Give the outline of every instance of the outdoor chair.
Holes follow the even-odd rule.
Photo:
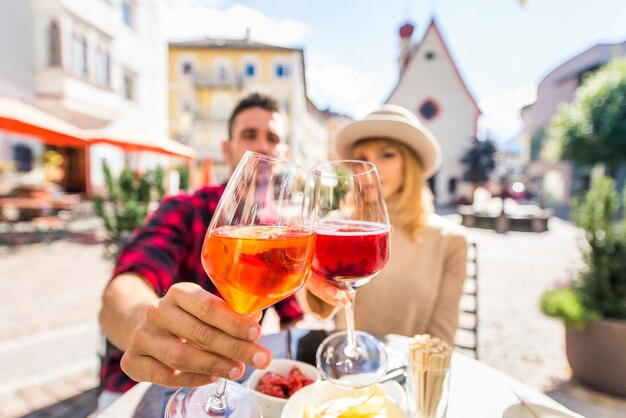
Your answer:
[[[474,242],[469,242],[468,249],[467,276],[464,285],[463,294],[460,302],[459,323],[457,332],[455,338],[455,345],[458,350],[475,358],[478,359],[479,355],[478,332],[478,275],[477,252],[477,244]]]

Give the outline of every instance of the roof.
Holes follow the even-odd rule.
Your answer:
[[[188,48],[211,49],[233,49],[256,50],[268,50],[281,51],[302,52],[302,48],[292,48],[279,46],[253,41],[248,38],[237,39],[221,38],[203,38],[201,39],[182,41],[173,41],[169,43],[169,48]]]
[[[451,55],[446,43],[443,38],[437,24],[435,19],[433,18],[422,38],[422,41],[431,30],[434,31],[442,46],[446,56],[450,62],[459,81],[460,81],[461,85],[476,111],[477,115],[481,114],[480,108],[460,73],[457,65]],[[411,53],[411,55],[406,65],[408,66],[413,59],[419,55],[418,53],[423,43],[420,41]],[[396,85],[385,101],[386,103],[391,98],[398,88],[406,71],[401,73],[400,77]]]
[[[540,81],[539,86],[547,82],[551,82],[562,83],[573,77],[577,77],[585,72],[594,70],[605,64],[613,58],[617,58],[626,54],[626,41],[614,43],[600,43],[588,48],[572,57],[564,61],[550,71]]]
[[[253,41],[248,37],[238,39],[228,38],[206,38],[183,41],[171,41],[168,48],[209,49],[231,49],[257,51],[261,50],[270,51],[296,52],[300,53],[303,72],[304,93],[307,97],[307,88],[304,58],[304,52],[302,48],[295,48],[285,47],[269,44]]]

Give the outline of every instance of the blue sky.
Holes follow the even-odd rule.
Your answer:
[[[408,19],[416,25],[414,40],[419,38],[434,14],[444,37],[465,81],[483,111],[479,129],[500,140],[507,140],[521,130],[518,108],[534,99],[536,85],[552,68],[587,48],[601,42],[620,42],[626,40],[626,0],[527,0],[523,8],[517,0],[254,0],[242,1],[220,0],[167,0],[168,8],[166,19],[168,37],[175,39],[203,36],[243,37],[246,27],[250,28],[252,39],[283,45],[302,47],[305,53],[309,97],[321,108],[328,107],[360,118],[384,101],[397,81],[398,27]]]

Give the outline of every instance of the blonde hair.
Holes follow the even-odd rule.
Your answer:
[[[359,151],[366,147],[379,145],[384,146],[392,146],[398,149],[403,160],[403,179],[402,186],[398,193],[386,200],[391,220],[394,225],[401,228],[411,237],[416,240],[419,232],[427,223],[429,216],[434,212],[433,195],[423,174],[422,163],[414,151],[406,145],[396,140],[384,138],[367,138],[358,141],[352,148],[352,155],[357,155]]]

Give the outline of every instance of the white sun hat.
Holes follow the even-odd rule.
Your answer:
[[[340,129],[335,136],[335,146],[337,155],[342,159],[352,159],[351,148],[358,141],[369,138],[378,138],[395,140],[404,144],[414,151],[422,164],[425,178],[430,178],[439,168],[441,164],[441,152],[439,143],[431,132],[425,127],[421,123],[415,115],[403,107],[395,105],[386,104],[379,109],[369,114],[363,119],[349,123]]]

